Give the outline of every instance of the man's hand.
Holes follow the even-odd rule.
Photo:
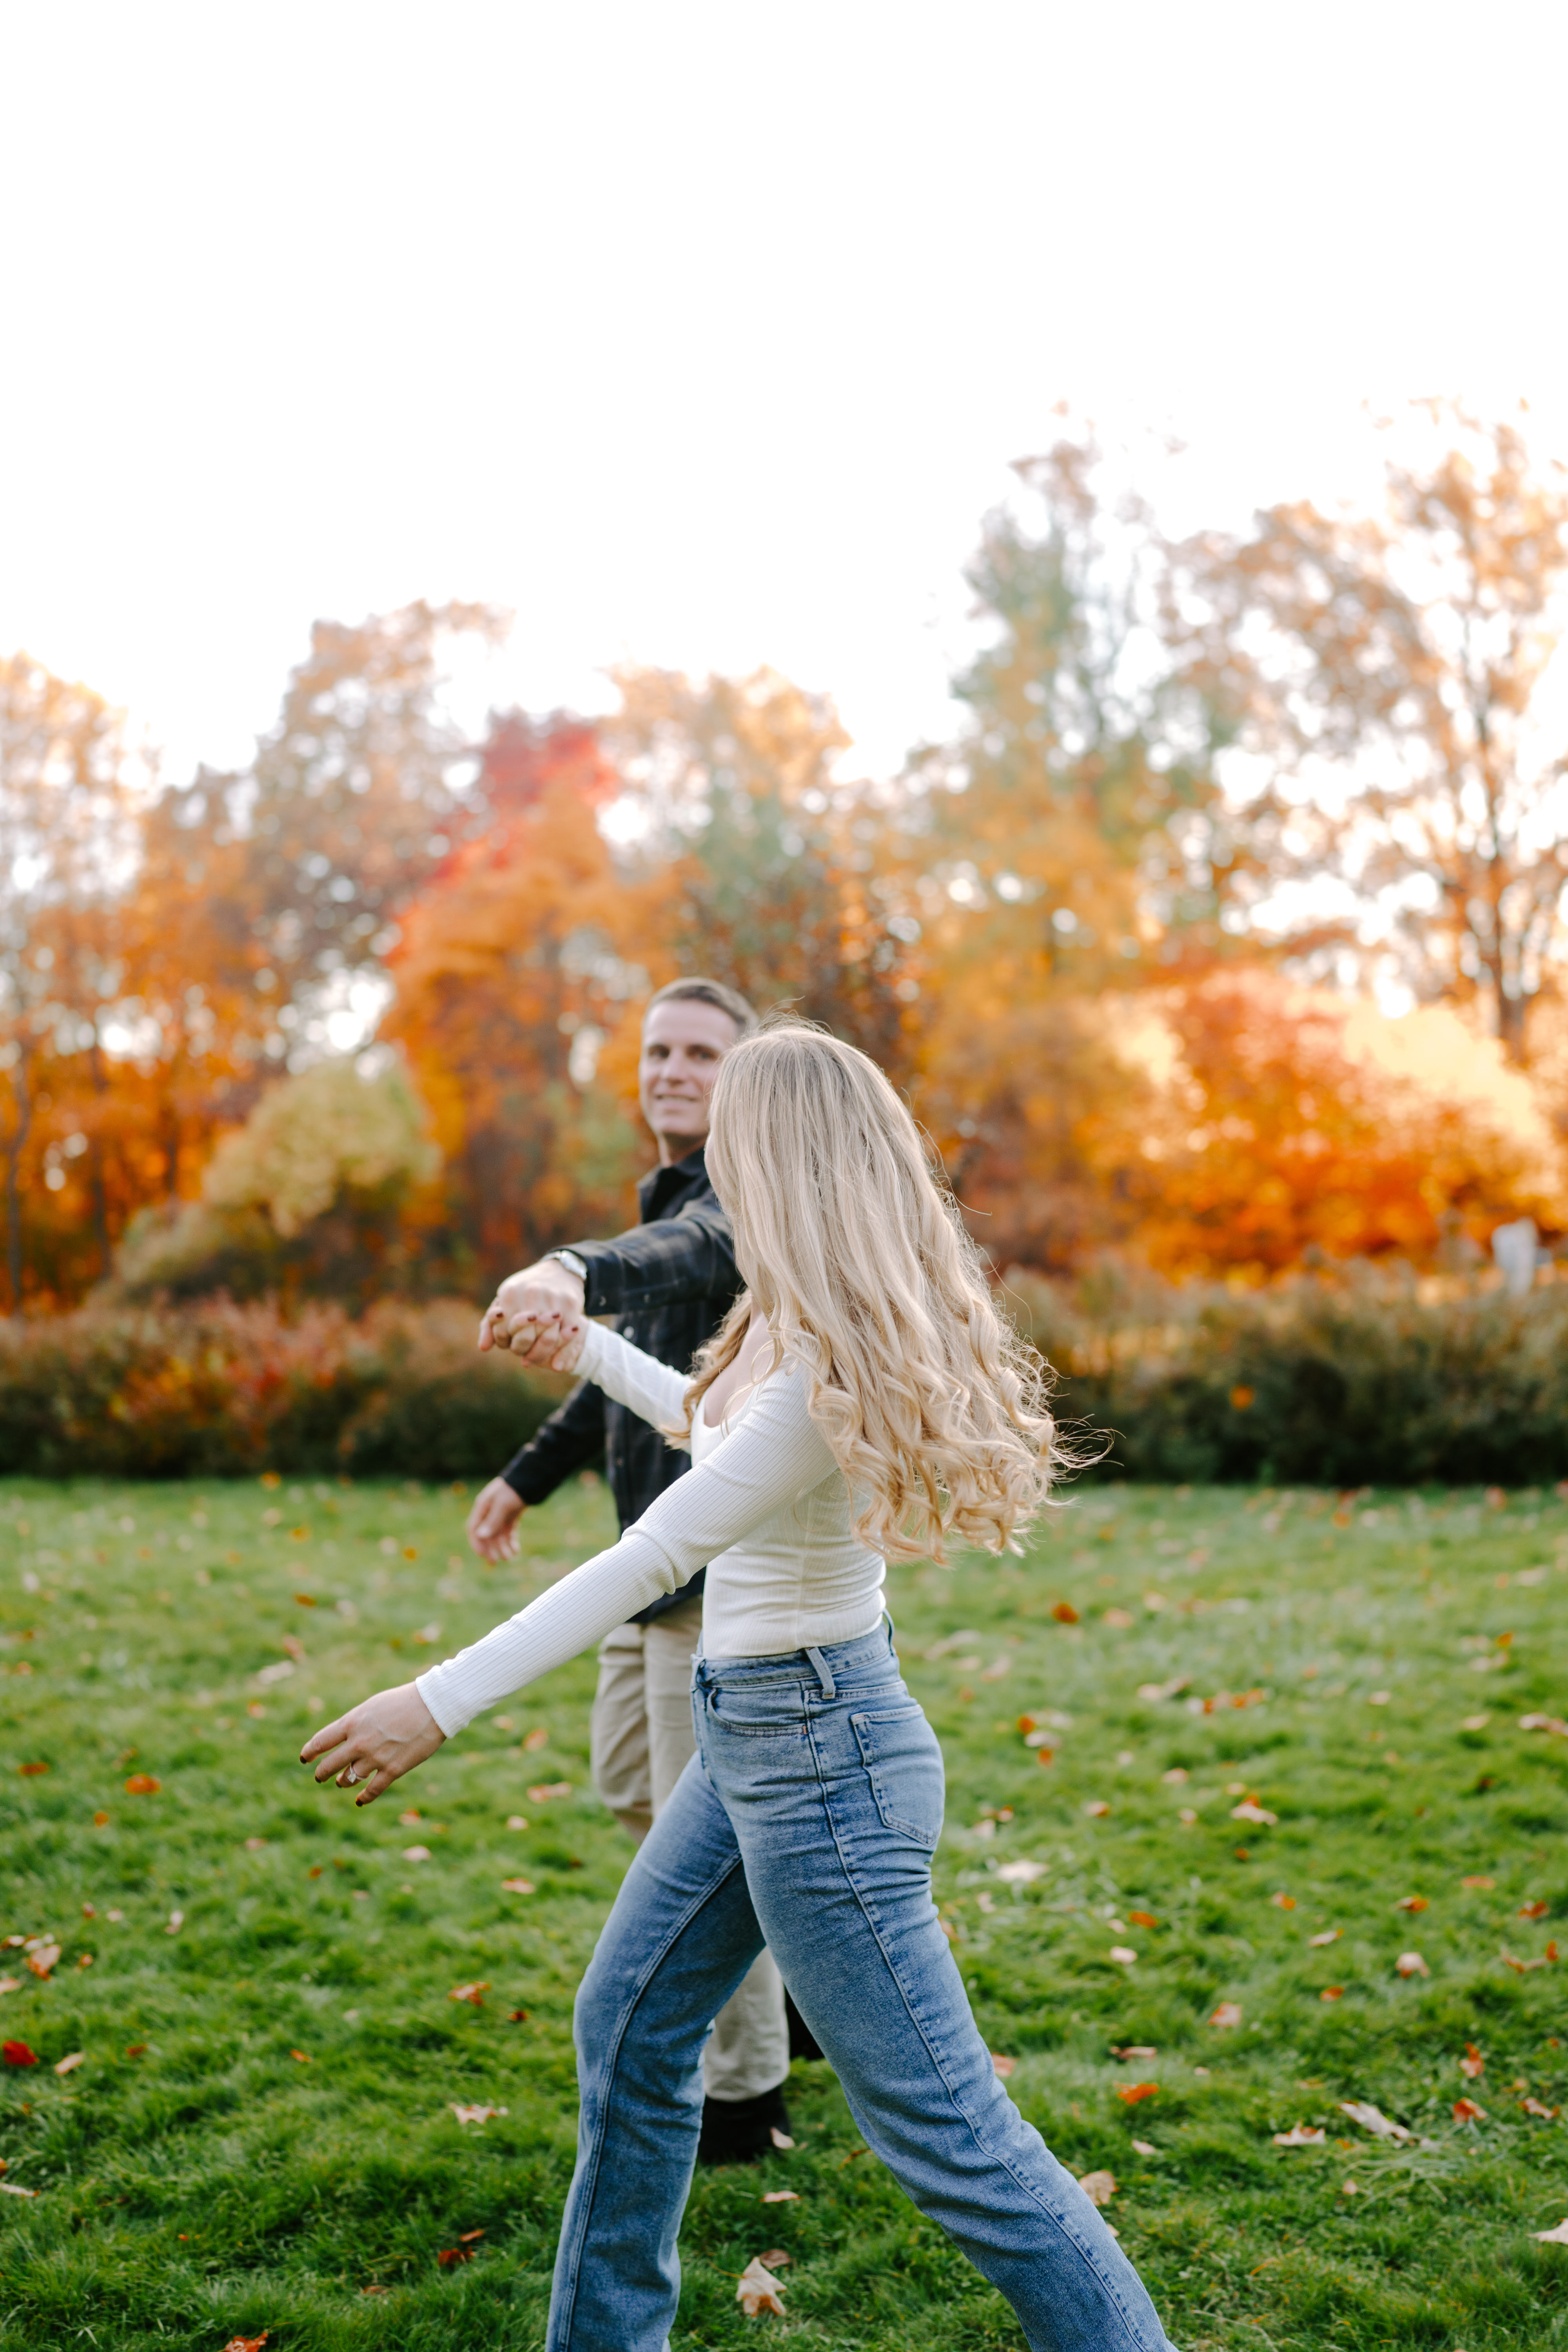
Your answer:
[[[300,1751],[301,1763],[319,1761],[313,1777],[319,1783],[333,1778],[342,1787],[363,1786],[354,1801],[359,1807],[370,1803],[392,1783],[431,1756],[444,1742],[444,1736],[413,1683],[379,1692],[315,1734]]]
[[[547,1258],[503,1280],[481,1323],[478,1343],[481,1351],[511,1346],[513,1326],[519,1327],[519,1337],[528,1326],[542,1326],[562,1319],[581,1319],[585,1294],[584,1282],[557,1259]],[[549,1351],[535,1353],[536,1332],[529,1343],[525,1360],[549,1361]]]
[[[491,1566],[517,1556],[520,1549],[517,1527],[526,1505],[504,1478],[497,1476],[481,1490],[470,1510],[467,1524],[468,1538],[475,1553]]]

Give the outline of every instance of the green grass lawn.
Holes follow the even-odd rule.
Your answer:
[[[1009,2088],[1065,2163],[1115,2175],[1114,2221],[1184,2352],[1199,2347],[1568,2347],[1568,2248],[1534,2240],[1567,2214],[1568,1738],[1519,1719],[1567,1714],[1568,1508],[1552,1496],[1330,1496],[1089,1488],[1026,1560],[898,1571],[890,1593],[907,1675],[943,1738],[950,1790],[936,1889],[990,2046],[1014,2063]],[[605,1493],[585,1484],[526,1518],[527,1560],[490,1572],[467,1557],[460,1496],[395,1486],[0,1486],[0,1802],[5,1806],[0,2030],[39,2061],[0,2072],[5,2196],[0,2194],[0,2346],[213,2348],[268,2331],[270,2352],[442,2352],[537,2344],[574,2135],[572,1993],[631,1849],[587,1787],[588,1659],[487,1717],[367,1814],[311,1784],[293,1758],[308,1727],[484,1629],[606,1537]],[[677,2349],[777,2333],[873,2352],[1017,2345],[1012,2315],[863,2151],[827,2067],[797,2064],[788,2091],[799,2147],[759,2168],[700,2173],[688,2213]],[[765,2250],[786,2249],[787,2321],[741,2316],[735,2276]],[[1372,2102],[1413,2137],[1381,2140],[1344,2116],[1342,2102]],[[46,1981],[27,1967],[33,1937],[62,1948]],[[1299,2123],[1323,2141],[1276,2146]],[[502,2111],[461,2125],[456,2104]]]

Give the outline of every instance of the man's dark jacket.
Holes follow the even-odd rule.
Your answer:
[[[585,1311],[591,1316],[613,1316],[626,1340],[683,1373],[742,1289],[730,1224],[708,1178],[701,1149],[669,1166],[652,1171],[637,1186],[642,1223],[612,1241],[573,1244],[586,1267]],[[689,1455],[673,1448],[647,1423],[584,1381],[500,1474],[528,1505],[542,1502],[572,1474],[603,1456],[623,1531],[689,1467]],[[645,1622],[701,1591],[705,1570],[679,1591],[652,1603],[633,1622]]]

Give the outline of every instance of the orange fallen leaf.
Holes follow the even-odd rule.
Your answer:
[[[1052,1615],[1057,1622],[1071,1625],[1079,1622],[1078,1611],[1068,1601],[1062,1601],[1054,1605]]]
[[[416,1827],[423,1818],[417,1809],[407,1809],[399,1815],[399,1825],[405,1827]]]
[[[53,1941],[41,1944],[27,1954],[26,1964],[29,1970],[41,1979],[47,1979],[61,1957],[61,1947]]]
[[[47,1774],[52,1767],[46,1761],[25,1762],[17,1768],[19,1774],[24,1777],[30,1777]]]
[[[468,2243],[483,2237],[486,2233],[485,2229],[481,2227],[459,2233],[459,2243]]]
[[[1397,1910],[1414,1914],[1424,1912],[1429,1906],[1428,1899],[1415,1895],[1409,1895],[1397,1900],[1394,1907]]]
[[[132,1795],[142,1795],[158,1793],[161,1789],[161,1781],[153,1775],[140,1772],[129,1776],[124,1782],[125,1792]]]
[[[488,1979],[461,1985],[449,1992],[448,2000],[468,2003],[476,2007],[482,2006],[482,1996],[490,1987]]]
[[[1485,2061],[1477,2045],[1469,2042],[1467,2046],[1467,2053],[1459,2062],[1460,2071],[1469,2080],[1478,2080],[1484,2072]]]
[[[522,1877],[507,1878],[501,1882],[503,1891],[524,1895],[529,1895],[536,1891],[534,1884]]]
[[[1243,2021],[1243,2011],[1241,2006],[1232,2001],[1224,2001],[1219,2004],[1210,2017],[1209,2021],[1211,2025],[1223,2030],[1233,2029],[1239,2026]]]
[[[1319,1997],[1321,2001],[1334,2001],[1343,1998],[1344,1988],[1337,1985],[1321,1989]]]
[[[106,1811],[99,1810],[94,1812],[93,1819],[93,1826],[101,1828],[109,1823],[110,1816]]]
[[[1157,2046],[1136,2044],[1111,2047],[1111,2055],[1120,2062],[1133,2058],[1140,2059],[1152,2059],[1158,2054]]]
[[[1271,1905],[1284,1911],[1293,1910],[1297,1906],[1295,1898],[1282,1892],[1277,1892],[1268,1898]]]
[[[1519,2103],[1522,2112],[1542,2119],[1555,2119],[1561,2112],[1560,2107],[1550,2107],[1531,2096],[1525,2096]]]
[[[1159,1922],[1155,1916],[1141,1909],[1131,1909],[1127,1915],[1130,1924],[1140,1928],[1152,1929],[1159,1926]]]
[[[445,2270],[452,2269],[472,2259],[477,2249],[460,2244],[452,2248],[438,2250],[437,2258],[440,2267]]]
[[[549,1736],[548,1728],[537,1726],[527,1734],[522,1743],[523,1748],[528,1751],[537,1751],[548,1745]]]
[[[1552,1906],[1546,1901],[1538,1899],[1520,1906],[1517,1916],[1532,1920],[1546,1916]]]
[[[1323,2128],[1312,2128],[1298,2123],[1288,2132],[1278,2132],[1273,2135],[1273,2144],[1282,2147],[1314,2146],[1325,2143],[1326,2134]]]
[[[1108,2170],[1099,2169],[1088,2172],[1079,2178],[1079,2183],[1096,2208],[1104,2208],[1117,2192],[1118,2184],[1113,2174]]]
[[[765,2310],[782,2317],[785,2315],[780,2284],[757,2257],[752,2259],[741,2275],[735,2296],[748,2317],[754,2317]]]
[[[264,2332],[252,2339],[235,2335],[223,2348],[223,2352],[262,2352],[262,2348],[269,2339],[270,2331]]]
[[[509,2015],[509,2021],[515,2023],[528,2021],[530,2012],[525,2009],[514,2009]]]
[[[1149,2082],[1116,2086],[1116,2094],[1122,2102],[1130,2106],[1158,2095],[1159,2084]]]
[[[459,2125],[478,2124],[481,2126],[492,2118],[508,2113],[507,2107],[483,2105],[467,2105],[450,2102],[450,2109]]]
[[[1487,2111],[1468,2097],[1462,2097],[1454,2104],[1452,2110],[1455,2120],[1468,2123],[1485,2119]]]
[[[1110,1814],[1111,1807],[1108,1801],[1096,1800],[1085,1803],[1083,1810],[1086,1816],[1091,1818],[1102,1818]]]
[[[291,2048],[289,2054],[296,2062],[308,2064],[313,2063],[312,2057],[297,2048]]]
[[[38,2063],[37,2055],[25,2042],[18,2040],[7,2040],[0,2043],[0,2058],[5,2064],[17,2067],[31,2067]]]

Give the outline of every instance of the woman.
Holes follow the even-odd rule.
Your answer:
[[[930,1895],[930,1858],[942,1827],[943,1771],[937,1740],[900,1681],[881,1598],[885,1558],[942,1557],[949,1541],[1009,1547],[1044,1499],[1052,1449],[1037,1362],[997,1318],[976,1255],[929,1170],[911,1117],[870,1060],[823,1033],[789,1024],[744,1039],[727,1055],[714,1090],[708,1169],[731,1219],[746,1291],[696,1365],[691,1384],[596,1325],[576,1339],[583,1372],[693,1448],[694,1466],[620,1538],[458,1657],[358,1706],[310,1739],[302,1757],[368,1803],[474,1717],[709,1566],[693,1701],[699,1750],[629,1869],[580,1990],[575,2015],[581,2101],[578,2160],[563,2221],[552,2305],[550,2352],[660,2352],[675,2315],[679,2275],[676,2244],[700,2127],[702,2046],[713,2019],[766,1943],[844,2088],[859,2129],[912,2199],[1011,2300],[1031,2347],[1059,2352],[1170,2352],[1149,2297],[1096,2210],[1013,2105],[994,2074]]]

